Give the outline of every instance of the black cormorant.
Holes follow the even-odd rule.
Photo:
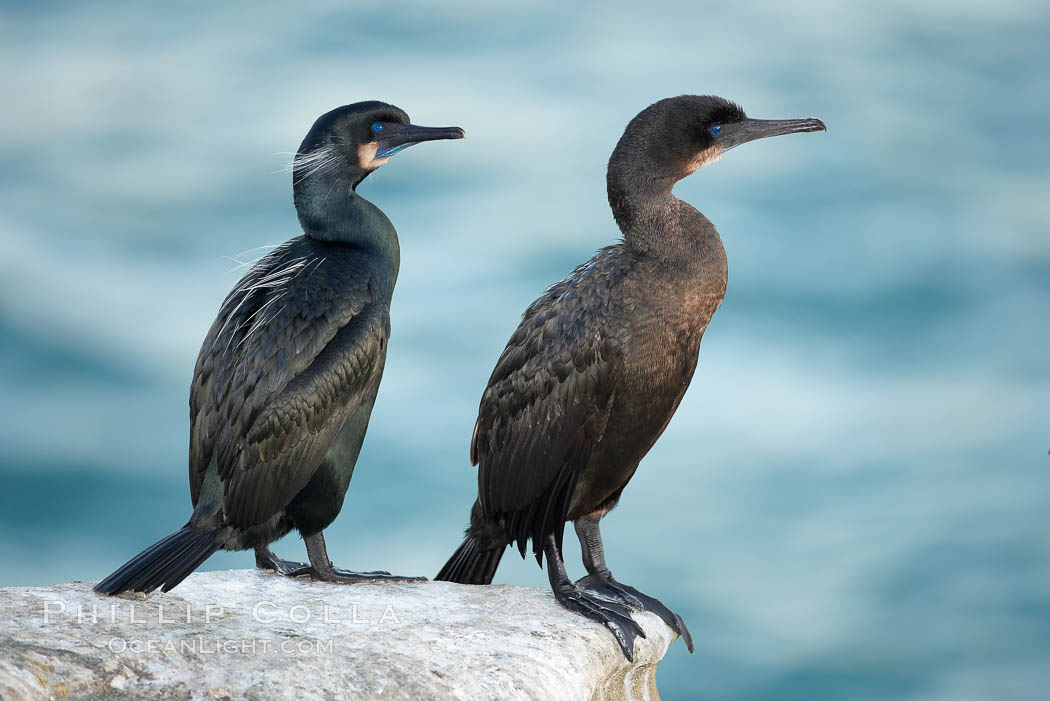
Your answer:
[[[515,543],[524,557],[528,539],[539,563],[546,556],[549,581],[557,600],[571,610],[607,625],[631,660],[634,638],[645,633],[631,618],[628,606],[656,613],[694,649],[684,621],[659,601],[615,580],[605,563],[598,521],[614,506],[639,464],[669,423],[694,374],[702,335],[723,298],[727,280],[726,256],[717,231],[708,218],[672,194],[673,185],[734,147],[757,138],[826,129],[819,119],[773,121],[749,119],[738,105],[715,96],[682,96],[658,101],[630,121],[609,160],[607,175],[608,200],[624,241],[604,249],[544,293],[526,311],[498,361],[482,397],[470,449],[471,462],[478,466],[478,494],[465,540],[437,576],[439,580],[478,584],[490,583],[506,546]],[[561,553],[564,522],[573,520],[588,575],[573,584],[566,571]]]
[[[217,550],[254,549],[257,566],[290,576],[308,575],[317,580],[346,583],[395,578],[384,572],[356,573],[336,569],[329,560],[322,531],[338,516],[360,451],[383,372],[390,330],[389,307],[399,268],[399,242],[393,225],[381,210],[356,192],[357,185],[399,150],[426,140],[463,138],[463,129],[415,127],[401,108],[370,100],[341,107],[318,117],[293,160],[294,201],[304,234],[279,246],[253,266],[226,298],[203,344],[194,371],[190,395],[189,483],[194,512],[185,526],[134,557],[95,587],[101,594],[172,589]],[[309,564],[280,560],[267,546],[295,528],[305,541]]]

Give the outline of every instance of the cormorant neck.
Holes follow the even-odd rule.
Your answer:
[[[648,177],[640,171],[617,168],[611,160],[607,176],[607,191],[609,203],[615,220],[627,240],[637,238],[654,229],[669,212],[669,206],[675,198],[670,194],[673,183],[670,179],[659,179]]]
[[[673,195],[672,188],[679,178],[671,177],[652,177],[644,169],[617,167],[615,156],[610,162],[607,178],[608,199],[615,220],[623,235],[626,247],[665,261],[695,260],[698,255],[703,256],[707,247],[718,240],[718,234],[713,225],[697,210]]]
[[[356,187],[364,177],[337,169],[332,171],[315,173],[295,180],[293,184],[294,202],[300,223],[305,234],[317,240],[350,243],[366,243],[371,232],[360,230],[362,202],[368,202],[356,194]]]
[[[294,201],[302,229],[307,236],[316,240],[347,244],[376,251],[393,261],[396,266],[399,262],[399,245],[395,229],[384,213],[372,203],[357,193],[355,189],[367,173],[359,177],[343,172],[317,173],[294,183]]]

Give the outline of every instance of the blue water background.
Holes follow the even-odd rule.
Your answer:
[[[677,642],[660,667],[659,686],[666,699],[1046,699],[1050,685],[1050,483],[1050,6],[1043,2],[505,4],[458,1],[436,4],[187,4],[4,4],[0,16],[0,318],[0,586],[97,579],[186,519],[187,393],[197,349],[242,260],[297,233],[288,174],[280,172],[316,115],[347,102],[376,97],[404,107],[418,124],[463,126],[467,140],[429,144],[401,153],[361,188],[398,226],[403,254],[386,375],[346,508],[327,534],[332,559],[342,566],[433,576],[458,541],[476,485],[466,452],[481,390],[522,309],[549,284],[618,236],[605,201],[604,164],[625,123],[649,102],[680,93],[715,93],[737,100],[756,118],[821,117],[830,131],[750,144],[678,185],[676,194],[702,210],[721,230],[731,269],[728,294],[704,339],[699,369],[680,410],[603,526],[611,565],[621,579],[661,598],[688,620],[698,649],[692,656]],[[545,585],[535,562],[506,557],[497,582]],[[206,568],[250,567],[251,555],[223,553]],[[301,559],[301,544],[290,536],[276,550]],[[566,553],[573,572],[582,572],[574,544]]]

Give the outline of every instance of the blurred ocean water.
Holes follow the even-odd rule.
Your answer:
[[[659,684],[666,699],[1045,699],[1050,683],[1050,215],[1050,42],[1050,6],[1040,2],[661,4],[548,4],[526,8],[455,2],[389,7],[234,5],[4,4],[0,14],[0,364],[0,586],[99,578],[186,519],[187,394],[196,352],[244,257],[298,233],[286,163],[316,115],[346,102],[380,98],[404,108],[417,123],[462,125],[469,138],[408,150],[366,181],[360,191],[386,211],[400,232],[403,254],[386,375],[345,511],[328,533],[333,560],[345,566],[433,575],[457,543],[476,487],[466,451],[481,390],[522,309],[546,287],[618,235],[605,202],[604,165],[625,123],[644,106],[669,94],[714,93],[736,100],[755,117],[821,117],[830,131],[753,143],[683,182],[675,190],[719,226],[730,262],[729,294],[706,334],[696,379],[675,418],[604,525],[610,562],[620,579],[663,599],[687,619],[698,647],[692,657],[677,643],[661,666]],[[507,555],[496,581],[545,584],[535,564]],[[251,567],[249,554],[219,554],[207,568]],[[301,545],[290,537],[275,547],[285,557],[302,557]]]

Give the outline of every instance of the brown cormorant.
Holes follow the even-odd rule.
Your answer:
[[[257,566],[290,576],[307,575],[316,580],[345,583],[396,578],[385,572],[357,573],[336,569],[329,560],[322,531],[338,516],[360,451],[383,372],[390,329],[389,307],[399,268],[399,242],[393,225],[381,210],[356,192],[357,185],[398,151],[421,141],[463,138],[463,129],[415,127],[401,108],[373,100],[340,107],[317,118],[293,160],[294,201],[304,234],[284,243],[255,264],[226,298],[203,344],[194,371],[190,395],[189,483],[194,512],[185,526],[134,557],[94,588],[103,594],[173,588],[217,550],[254,549]],[[278,559],[267,546],[295,528],[305,541],[309,564]]]
[[[471,462],[478,466],[478,493],[464,541],[436,578],[479,585],[491,582],[506,546],[515,543],[524,557],[528,540],[539,563],[546,556],[549,581],[557,600],[571,610],[604,624],[614,633],[628,659],[633,659],[633,641],[644,632],[631,617],[629,607],[657,613],[693,649],[691,637],[682,619],[657,600],[615,580],[605,563],[598,521],[614,507],[642,459],[663,432],[682,399],[697,366],[700,341],[726,290],[727,263],[718,232],[707,217],[672,194],[673,185],[734,147],[757,138],[826,129],[818,119],[773,121],[749,119],[738,105],[715,96],[681,96],[660,101],[643,110],[627,126],[610,159],[607,174],[608,200],[624,241],[601,250],[529,306],[498,361],[482,397],[470,449]],[[588,575],[574,583],[568,577],[561,554],[564,523],[573,520]]]

